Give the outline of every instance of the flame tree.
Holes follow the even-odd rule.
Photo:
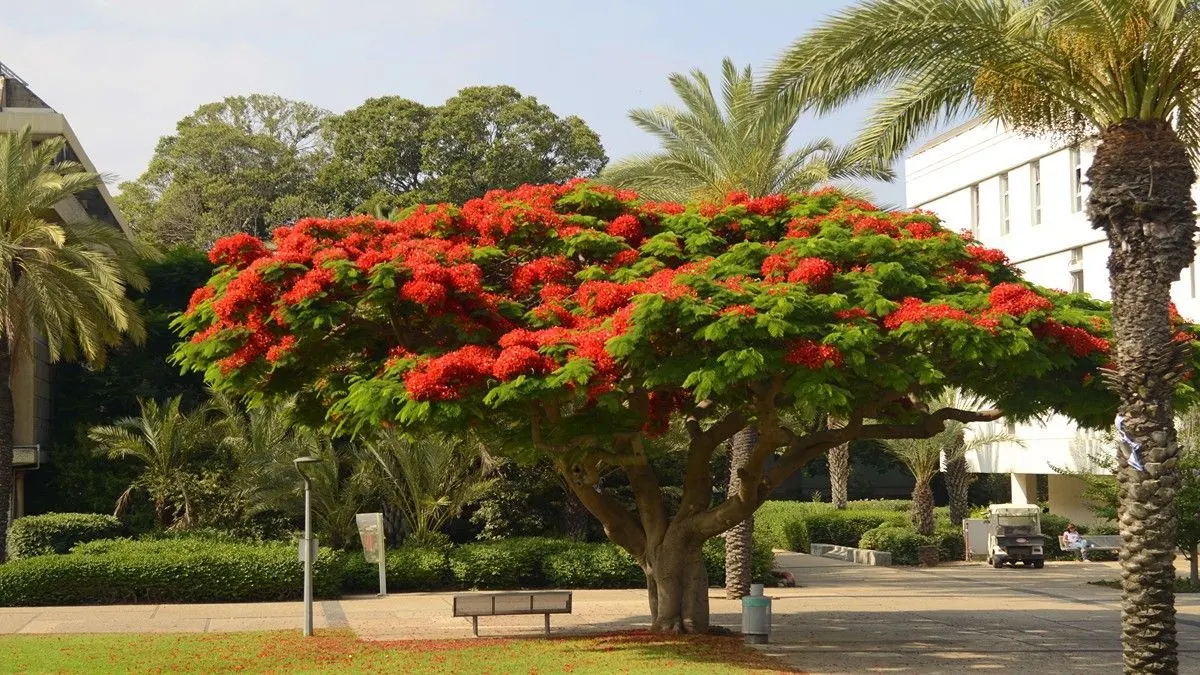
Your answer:
[[[550,459],[614,542],[630,551],[645,571],[653,623],[658,630],[701,631],[709,627],[708,596],[700,545],[751,514],[788,476],[830,448],[854,439],[932,437],[949,421],[969,422],[1058,411],[1093,426],[1111,423],[1117,401],[1094,374],[1110,360],[1111,325],[1107,305],[1083,296],[1052,292],[1024,283],[1002,254],[947,230],[928,212],[883,212],[833,191],[753,198],[734,192],[721,203],[683,205],[642,201],[634,193],[578,182],[492,192],[465,205],[416,206],[395,222],[361,218],[304,221],[276,230],[270,244],[244,234],[224,239],[210,253],[220,267],[177,323],[185,337],[176,357],[186,368],[202,371],[215,388],[257,398],[293,395],[330,430],[364,432],[380,427],[456,432],[468,427],[491,438],[496,451],[540,453]],[[737,491],[713,503],[713,450],[750,422],[761,431]],[[644,441],[676,424],[687,432],[683,485],[663,486],[648,457]],[[993,410],[929,409],[919,401],[952,386],[995,403]],[[632,509],[598,486],[601,472],[623,471],[635,497]],[[844,426],[814,431],[791,422],[821,411],[845,420]],[[663,487],[680,488],[679,506],[669,511]],[[1187,382],[1178,387],[1181,405],[1194,394]],[[1181,339],[1191,339],[1190,327],[1180,322]]]

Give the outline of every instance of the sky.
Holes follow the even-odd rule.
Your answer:
[[[66,116],[98,170],[121,181],[136,179],[146,167],[159,137],[172,133],[175,123],[200,105],[231,95],[267,93],[305,100],[336,113],[355,107],[372,96],[398,95],[436,106],[465,86],[505,83],[537,98],[561,116],[578,114],[598,133],[610,158],[657,149],[653,139],[627,120],[628,109],[676,103],[666,76],[698,68],[717,77],[723,56],[764,73],[785,48],[824,17],[852,3],[834,0],[662,0],[583,2],[512,0],[60,0],[55,2],[0,0],[0,61],[21,76],[42,99]],[[844,144],[852,139],[870,108],[865,100],[823,119],[803,118],[793,133],[797,143],[822,135]],[[903,203],[903,178],[875,188],[880,202]]]

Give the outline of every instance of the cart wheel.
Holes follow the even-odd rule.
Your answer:
[[[1004,564],[1002,560],[998,558],[994,558],[992,561],[992,566],[997,569],[1002,568]]]
[[[1033,567],[1036,569],[1042,569],[1044,566],[1044,560],[1033,561]]]

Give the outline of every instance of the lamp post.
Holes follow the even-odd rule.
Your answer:
[[[294,459],[294,464],[304,483],[304,536],[300,543],[301,555],[304,565],[303,599],[304,603],[304,626],[303,635],[307,637],[313,635],[313,564],[317,548],[313,544],[311,505],[311,480],[304,470],[305,466],[324,461],[320,458],[307,456]]]

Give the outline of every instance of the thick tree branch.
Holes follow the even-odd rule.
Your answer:
[[[666,507],[659,481],[644,452],[641,438],[636,438],[631,444],[633,461],[622,466],[631,484],[646,541],[651,544],[660,542],[668,526]]]
[[[600,521],[607,536],[615,543],[624,548],[640,562],[645,559],[646,547],[646,536],[636,516],[613,498],[597,489],[594,475],[581,466],[567,466],[559,462],[557,468],[572,491],[589,512]]]
[[[712,489],[711,463],[712,455],[718,445],[731,437],[746,425],[746,418],[739,410],[730,413],[707,429],[692,437],[688,451],[688,462],[685,474],[681,502],[675,519],[689,517],[708,508]]]

